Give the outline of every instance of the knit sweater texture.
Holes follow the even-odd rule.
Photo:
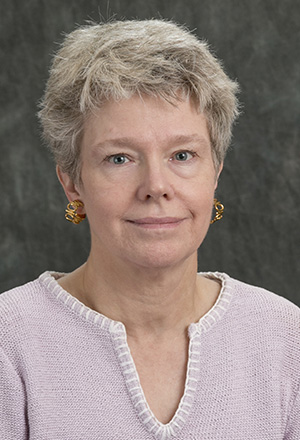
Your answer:
[[[189,345],[189,357],[186,376],[185,390],[176,413],[169,423],[163,424],[156,419],[146,401],[127,342],[125,326],[102,315],[84,305],[60,287],[56,280],[61,274],[46,272],[34,281],[0,295],[0,440],[164,440],[300,440],[300,309],[289,301],[265,290],[236,281],[225,274],[209,273],[203,275],[222,281],[222,288],[214,307],[196,323],[191,323],[188,329]]]

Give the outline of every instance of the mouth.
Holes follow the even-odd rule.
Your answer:
[[[145,218],[141,218],[132,220],[128,220],[129,222],[130,223],[138,227],[146,229],[171,229],[175,228],[181,224],[185,219],[184,218],[170,217],[147,217]]]

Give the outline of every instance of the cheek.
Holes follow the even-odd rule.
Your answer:
[[[214,189],[214,183],[203,185],[205,184],[199,182],[199,183],[190,188],[189,187],[190,191],[186,193],[185,205],[190,212],[193,219],[192,227],[200,233],[202,231],[207,231],[211,220],[213,207]]]
[[[201,210],[201,208],[208,207],[212,205],[214,196],[215,188],[215,183],[214,179],[208,178],[200,179],[195,180],[192,184],[187,185],[185,192],[187,200],[196,207],[197,205]],[[184,184],[181,188],[184,189]]]
[[[130,193],[125,182],[121,185],[112,185],[105,182],[94,182],[85,185],[85,189],[82,198],[85,205],[87,215],[90,221],[93,221],[93,218],[102,222],[111,222],[113,218],[121,218],[130,198]]]

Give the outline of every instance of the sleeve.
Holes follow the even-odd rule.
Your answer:
[[[284,440],[299,440],[300,438],[300,382],[298,388],[296,395],[296,396],[291,407],[286,430],[284,438]]]
[[[0,348],[0,439],[11,440],[29,440],[27,421],[26,420],[26,403],[24,387],[21,379],[15,370],[1,347]]]

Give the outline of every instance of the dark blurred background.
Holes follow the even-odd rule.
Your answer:
[[[78,0],[74,1],[52,0],[1,0],[1,40],[0,147],[1,229],[0,252],[0,292],[33,279],[46,270],[71,271],[86,260],[89,249],[89,235],[87,221],[76,227],[64,220],[66,198],[56,178],[54,165],[47,149],[42,145],[36,115],[38,101],[43,93],[51,56],[66,33],[88,20],[106,19],[114,15],[118,18],[172,18],[187,26],[209,42],[215,53],[223,62],[229,76],[239,81],[241,88],[240,100],[243,104],[243,113],[235,127],[233,141],[220,182],[217,196],[225,206],[225,215],[223,220],[213,225],[199,252],[199,270],[223,271],[240,280],[267,288],[300,305],[300,242],[299,225],[300,203],[300,133],[300,2],[293,0],[253,0],[249,1],[227,0],[142,0]]]

